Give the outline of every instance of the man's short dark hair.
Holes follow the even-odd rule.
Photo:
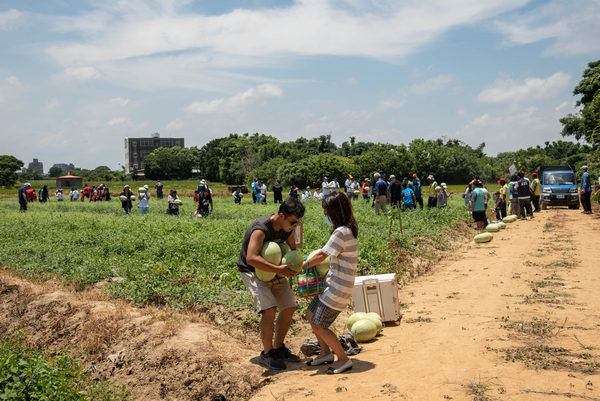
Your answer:
[[[305,208],[303,204],[297,199],[292,197],[289,197],[280,205],[278,213],[282,213],[286,216],[294,215],[299,218],[302,218],[305,212]]]
[[[480,181],[475,181],[474,183],[475,187],[479,187],[479,188],[483,187],[483,183]]]
[[[519,178],[523,178],[524,177],[524,173],[521,171],[522,172],[518,172],[518,176]]]

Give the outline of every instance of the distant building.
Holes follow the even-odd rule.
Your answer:
[[[59,188],[80,188],[83,186],[82,183],[83,178],[78,176],[74,176],[70,174],[70,172],[65,176],[57,177],[56,180],[56,186]]]
[[[145,168],[144,160],[145,156],[149,154],[156,149],[160,147],[165,147],[165,148],[177,146],[184,147],[184,138],[161,138],[159,133],[154,133],[150,138],[125,138],[125,164],[126,172],[130,173],[135,169],[140,170]]]
[[[30,172],[37,170],[42,174],[44,173],[43,167],[43,163],[41,162],[36,158],[34,158],[33,161],[28,164],[27,170]]]
[[[59,167],[62,171],[67,172],[75,168],[74,164],[72,163],[66,164],[68,163],[57,163],[52,166],[52,168]]]

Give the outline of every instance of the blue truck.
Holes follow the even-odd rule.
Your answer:
[[[550,206],[567,206],[571,209],[578,209],[580,205],[578,188],[576,174],[570,166],[546,166],[540,169],[541,179],[541,187],[540,206],[544,211]]]

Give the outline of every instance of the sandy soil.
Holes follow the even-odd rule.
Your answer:
[[[600,400],[600,379],[597,374],[600,369],[600,265],[597,254],[600,244],[600,215],[584,216],[577,210],[545,210],[529,221],[517,221],[496,234],[491,243],[466,245],[430,272],[400,290],[400,300],[408,305],[400,326],[385,328],[382,336],[364,346],[365,350],[354,358],[354,367],[348,374],[325,375],[326,367],[311,368],[298,364],[259,391],[251,400],[342,400],[352,398],[386,400],[549,400],[572,399]]]
[[[588,217],[576,210],[559,209],[540,212],[532,221],[517,221],[494,235],[493,241],[486,244],[466,244],[452,252],[429,272],[400,290],[400,299],[407,307],[400,325],[386,327],[376,340],[364,345],[364,351],[354,358],[354,368],[345,375],[325,375],[326,367],[308,368],[304,363],[290,364],[287,372],[269,373],[255,363],[260,350],[258,333],[219,329],[200,314],[180,314],[168,309],[137,309],[125,303],[106,300],[97,289],[80,293],[69,291],[55,282],[32,283],[0,270],[0,337],[12,335],[19,330],[28,333],[27,340],[33,346],[53,351],[67,346],[84,354],[84,366],[93,373],[94,378],[127,385],[134,400],[183,400],[210,399],[222,391],[233,399],[274,400],[337,400],[353,398],[389,400],[552,400],[568,399],[600,400],[600,295],[600,264],[595,252],[600,246],[600,213]],[[307,325],[300,323],[288,341],[290,347],[297,351],[302,340],[311,334]],[[336,328],[341,333],[347,314],[336,321]]]

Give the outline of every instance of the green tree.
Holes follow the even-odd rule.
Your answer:
[[[583,74],[583,78],[575,88],[572,93],[576,96],[581,95],[581,99],[576,102],[576,106],[580,107],[582,106],[581,110],[574,114],[570,114],[559,120],[563,125],[562,136],[573,136],[578,140],[583,139],[592,145],[596,145],[600,144],[600,60],[588,63],[588,67]]]
[[[11,155],[0,155],[0,186],[8,187],[14,185],[16,182],[18,177],[16,172],[21,169],[24,163],[22,161]]]
[[[145,166],[144,173],[147,179],[186,179],[191,177],[193,167],[196,162],[193,153],[190,149],[177,146],[169,148],[162,147],[155,150],[144,158]]]
[[[57,166],[53,166],[48,170],[48,174],[46,174],[50,177],[57,177],[61,176],[65,173],[63,169]]]

